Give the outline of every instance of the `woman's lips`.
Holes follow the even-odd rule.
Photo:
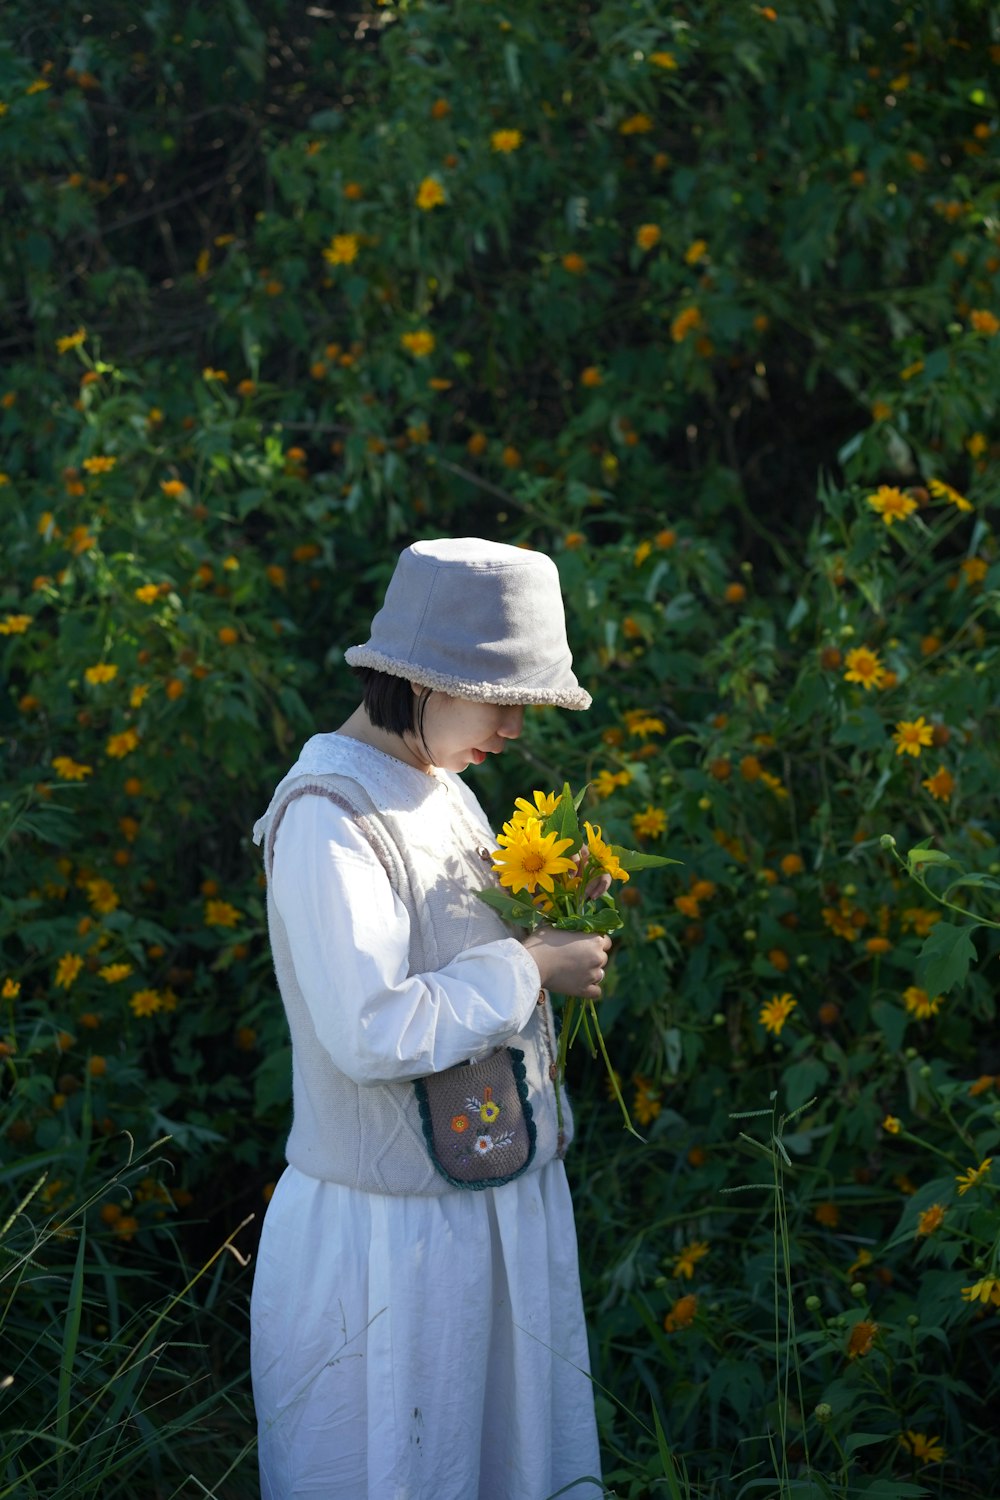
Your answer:
[[[474,764],[479,765],[485,761],[486,756],[484,752],[478,749],[473,749],[471,752],[471,756]]]

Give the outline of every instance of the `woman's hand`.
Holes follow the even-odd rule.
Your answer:
[[[606,872],[602,873],[592,878],[586,887],[585,896],[587,900],[597,900],[609,891],[612,881],[612,876]],[[586,865],[589,854],[587,845],[583,844],[576,858],[578,871]]]
[[[599,1000],[604,973],[611,947],[611,938],[603,934],[559,930],[551,927],[543,927],[524,937],[523,944],[538,966],[542,986],[563,994]]]

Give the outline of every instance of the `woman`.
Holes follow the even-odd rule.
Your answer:
[[[489,883],[495,838],[478,803],[457,774],[520,735],[526,703],[585,709],[591,700],[573,675],[556,567],[542,554],[476,539],[418,542],[402,553],[367,643],[344,653],[363,678],[365,699],[336,733],[312,737],[254,830],[265,856],[271,948],[292,1038],[294,1113],[283,1172],[265,1217],[252,1297],[253,1365],[263,1500],[542,1500],[561,1489],[578,1498],[602,1493],[571,1203],[561,1158],[573,1129],[567,1104],[557,1125],[555,1029],[546,989],[597,998],[610,945],[607,937],[545,929],[518,939],[475,893]]]

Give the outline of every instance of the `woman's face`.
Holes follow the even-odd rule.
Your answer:
[[[422,760],[444,770],[460,772],[470,764],[480,765],[488,754],[500,754],[506,741],[518,738],[523,727],[524,709],[522,705],[497,705],[457,698],[436,690],[431,692],[424,708],[422,725],[423,733],[407,736],[407,742]],[[420,723],[419,699],[424,690],[414,683],[413,689],[418,699],[416,718]]]

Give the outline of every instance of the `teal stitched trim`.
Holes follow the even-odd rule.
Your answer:
[[[525,1172],[531,1164],[536,1151],[537,1133],[532,1107],[529,1101],[523,1051],[510,1047],[508,1051],[512,1060],[512,1070],[526,1123],[529,1142],[529,1149],[525,1162],[514,1172],[502,1176],[474,1181],[463,1181],[453,1177],[443,1165],[435,1153],[430,1106],[424,1079],[415,1079],[414,1084],[427,1149],[434,1166],[443,1177],[456,1188],[466,1190],[478,1190],[502,1186],[514,1180]]]

